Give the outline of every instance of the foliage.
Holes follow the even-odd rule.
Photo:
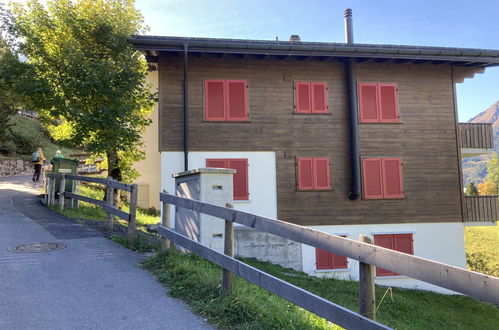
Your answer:
[[[233,290],[227,295],[221,294],[221,269],[207,261],[191,254],[183,254],[175,251],[171,251],[166,254],[159,254],[147,260],[144,266],[155,274],[160,282],[168,286],[170,295],[183,299],[198,313],[208,318],[209,322],[218,327],[230,329],[327,329],[334,325],[236,276],[233,281]],[[393,288],[393,296],[384,299],[377,311],[378,321],[389,326],[399,329],[494,329],[499,321],[499,308],[461,295],[445,295],[424,291],[399,289]],[[244,259],[246,263],[354,311],[358,311],[358,282],[350,281],[312,277],[300,272],[256,260]],[[386,287],[376,287],[376,298],[378,302],[387,291]]]
[[[490,160],[488,164],[486,182],[488,182],[492,185],[495,185],[495,192],[492,194],[498,194],[499,196],[499,159],[497,155],[497,153],[493,153]]]
[[[474,195],[478,195],[478,191],[476,187],[473,182],[469,182],[466,188],[466,193],[464,194],[470,196]]]
[[[151,110],[153,97],[145,83],[147,66],[140,53],[134,50],[128,39],[130,35],[144,32],[143,18],[133,5],[133,0],[49,0],[45,7],[37,0],[30,0],[24,5],[17,3],[13,10],[15,17],[15,30],[24,41],[20,48],[33,66],[37,76],[49,88],[49,92],[39,96],[36,101],[36,106],[42,115],[64,123],[64,137],[94,154],[103,154],[107,156],[109,173],[114,178],[122,182],[122,176],[131,177],[135,174],[129,168],[132,163],[142,158],[141,143],[141,134],[149,121],[147,117]],[[56,136],[61,133],[51,130]]]
[[[122,245],[131,250],[141,253],[151,252],[158,251],[160,246],[149,243],[149,241],[143,237],[139,236],[139,235],[134,238],[134,240],[130,241],[127,239],[120,236],[114,236],[110,239],[117,243]]]
[[[476,271],[499,277],[499,257],[498,259],[499,251],[499,222],[494,226],[465,227],[465,238],[467,257],[467,264],[470,269]]]
[[[480,196],[481,195],[496,195],[497,193],[497,184],[493,183],[495,182],[486,181],[486,182],[478,184],[478,188]]]

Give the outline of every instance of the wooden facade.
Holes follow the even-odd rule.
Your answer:
[[[406,63],[378,63],[373,61],[356,64],[357,82],[371,82],[394,83],[398,86],[399,123],[378,123],[360,124],[361,157],[384,157],[401,158],[403,165],[403,183],[405,190],[403,199],[358,200],[350,201],[347,197],[350,187],[350,157],[347,100],[343,63],[337,60],[261,59],[211,55],[189,56],[189,127],[190,151],[272,151],[276,153],[277,179],[278,217],[302,225],[325,225],[448,222],[459,222],[463,220],[461,198],[459,159],[453,86],[454,82],[451,65],[442,65]],[[159,107],[160,115],[159,144],[160,151],[183,151],[183,57],[162,51],[159,56]],[[248,80],[249,122],[209,122],[204,120],[203,82],[208,79]],[[332,190],[326,191],[296,191],[296,157],[330,157]],[[328,114],[294,114],[294,81],[328,82]]]

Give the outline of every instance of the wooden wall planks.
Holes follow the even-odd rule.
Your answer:
[[[189,99],[190,151],[275,151],[277,163],[278,217],[302,225],[321,225],[399,223],[462,222],[457,146],[453,102],[451,68],[447,65],[415,64],[357,63],[357,81],[362,82],[393,82],[398,84],[400,124],[360,124],[361,156],[400,157],[403,161],[403,175],[406,198],[401,200],[348,200],[350,178],[348,117],[343,67],[341,62],[330,60],[325,61],[267,60],[202,57],[189,58]],[[160,53],[160,151],[182,151],[183,109],[183,69],[182,58]],[[247,79],[249,88],[249,122],[203,122],[203,83],[204,79]],[[295,159],[299,157],[331,157],[332,191],[316,192],[296,192]],[[293,115],[293,80],[312,81],[328,81],[328,102],[330,115]]]

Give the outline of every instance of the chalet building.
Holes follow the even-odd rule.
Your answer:
[[[143,172],[158,174],[142,185],[146,191],[151,183],[170,192],[175,192],[173,173],[204,167],[232,168],[238,170],[234,177],[234,208],[271,217],[354,239],[361,234],[370,235],[378,245],[465,268],[464,225],[494,224],[498,217],[497,197],[469,197],[463,195],[461,155],[487,153],[492,147],[492,133],[490,124],[458,124],[455,85],[484,71],[486,67],[499,65],[499,50],[360,44],[353,43],[350,35],[346,43],[302,42],[296,35],[289,41],[271,41],[145,36],[133,36],[131,41],[135,47],[145,53],[158,87],[159,99],[156,133],[158,138],[155,164],[148,162]],[[242,256],[254,256],[280,263],[316,275],[355,279],[358,273],[358,263],[347,258],[239,228],[237,252]],[[377,280],[380,284],[435,289],[429,285],[377,268]],[[150,199],[157,199],[158,191],[149,190]]]

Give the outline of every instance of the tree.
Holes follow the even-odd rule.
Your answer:
[[[474,195],[478,195],[478,191],[476,187],[473,182],[471,182],[467,184],[465,196],[466,195],[470,196]]]
[[[143,158],[144,153],[141,149],[141,134],[150,121],[147,117],[152,109],[153,97],[145,83],[147,65],[142,55],[134,49],[127,39],[133,34],[139,34],[145,31],[141,14],[135,9],[133,0],[49,0],[44,7],[38,0],[30,0],[24,5],[17,3],[13,6],[15,32],[23,39],[20,49],[34,68],[37,77],[48,87],[49,91],[37,95],[34,105],[43,117],[67,124],[65,128],[69,127],[66,138],[77,145],[83,146],[94,155],[106,155],[108,162],[108,173],[116,180],[123,181],[125,173],[127,180],[132,180],[136,174],[131,168],[132,163]]]
[[[491,186],[495,185],[496,189],[492,194],[496,194],[499,195],[499,159],[497,155],[497,153],[493,153],[489,162],[487,169],[487,173],[486,182],[489,182]]]
[[[478,184],[478,188],[480,196],[481,195],[496,195],[497,193],[497,184],[494,183],[489,181],[486,181],[483,183]]]

